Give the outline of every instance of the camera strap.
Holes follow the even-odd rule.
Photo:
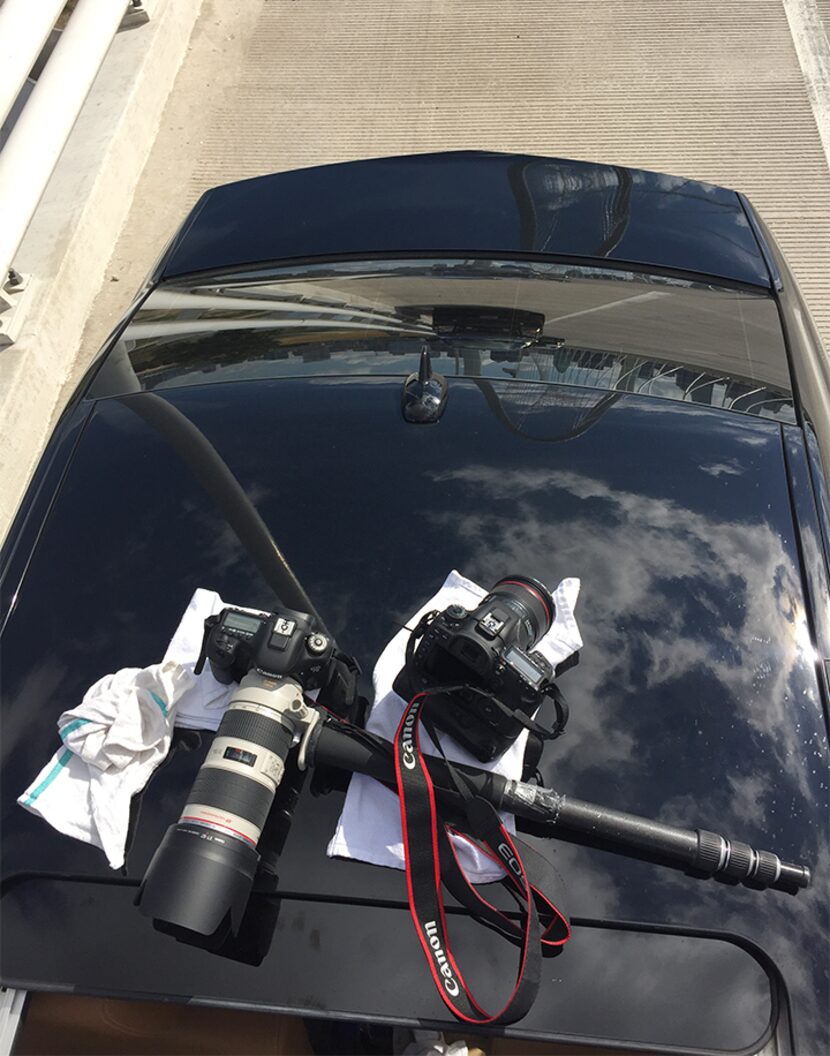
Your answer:
[[[563,734],[569,717],[569,708],[562,692],[554,683],[550,683],[544,691],[544,700],[552,702],[555,712],[555,720],[550,729],[539,723],[535,717],[531,717],[519,709],[512,709],[506,705],[494,695],[482,690],[474,690],[481,695],[485,696],[501,711],[519,725],[523,727],[542,742],[555,739]]]
[[[543,949],[550,952],[567,943],[571,933],[567,918],[545,891],[555,891],[562,885],[551,865],[506,829],[493,806],[472,793],[462,774],[443,756],[462,800],[470,834],[449,825],[438,815],[434,788],[420,748],[420,728],[426,701],[435,690],[416,694],[407,706],[395,736],[395,772],[401,812],[409,906],[416,930],[439,994],[456,1017],[468,1023],[484,1025],[513,1023],[525,1015],[532,1005],[538,990]],[[473,996],[451,951],[441,883],[480,921],[492,927],[520,946],[520,958],[512,993],[499,1012],[486,1012]],[[506,873],[502,882],[518,904],[519,920],[490,904],[465,877],[449,835],[461,835],[497,863]]]

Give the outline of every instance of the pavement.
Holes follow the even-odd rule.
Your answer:
[[[796,273],[828,349],[830,345],[830,83],[829,0],[469,0],[205,0],[136,193],[131,213],[114,251],[66,391],[67,396],[190,207],[206,187],[285,169],[371,156],[456,149],[489,149],[543,154],[654,169],[744,190],[773,230]]]

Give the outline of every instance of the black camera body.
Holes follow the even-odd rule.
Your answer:
[[[314,617],[309,614],[287,609],[272,613],[256,613],[228,607],[218,614],[207,619],[201,654],[194,672],[201,673],[205,659],[209,661],[212,673],[219,682],[226,685],[240,681],[252,668],[266,676],[294,678],[307,691],[320,688],[326,683],[334,650],[333,642],[320,630]]]
[[[528,577],[513,576],[502,579],[476,608],[470,611],[457,604],[425,616],[413,632],[407,650],[406,664],[393,683],[394,691],[408,701],[419,692],[430,692],[427,716],[437,728],[446,731],[477,758],[487,762],[507,749],[526,725],[518,715],[531,719],[552,686],[555,671],[543,655],[532,648],[553,624],[554,606],[550,593],[541,583]]]

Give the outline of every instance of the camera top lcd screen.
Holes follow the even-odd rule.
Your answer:
[[[234,630],[241,631],[247,634],[254,634],[258,631],[262,621],[258,618],[254,616],[250,616],[236,612],[228,612],[225,616],[222,626],[230,630]]]
[[[511,648],[505,655],[506,661],[528,682],[535,687],[539,685],[544,678],[544,674],[530,662],[526,656],[515,648]]]

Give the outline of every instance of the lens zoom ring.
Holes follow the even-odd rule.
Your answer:
[[[216,736],[237,738],[250,741],[270,750],[284,759],[291,744],[292,735],[279,721],[256,713],[231,708],[225,715]]]
[[[203,767],[198,774],[188,798],[188,803],[209,805],[244,818],[261,830],[272,805],[274,794],[266,787],[257,781],[213,767]]]

